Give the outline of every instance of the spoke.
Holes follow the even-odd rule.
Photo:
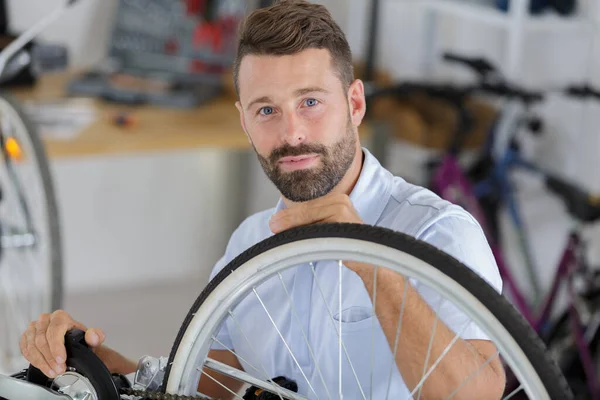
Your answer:
[[[512,392],[506,397],[502,400],[508,400],[518,393],[519,391],[523,389],[523,384],[522,384]]]
[[[41,313],[51,311],[45,299],[51,294],[43,283],[51,280],[48,269],[44,264],[42,269],[39,260],[40,256],[45,254],[46,248],[38,239],[32,231],[32,219],[27,210],[32,208],[27,207],[25,195],[20,191],[22,180],[22,168],[18,168],[19,175],[11,167],[6,179],[11,183],[8,187],[13,189],[8,199],[9,212],[4,211],[0,217],[4,220],[10,220],[18,216],[18,222],[11,224],[22,228],[9,228],[6,235],[1,236],[0,240],[2,247],[11,251],[5,252],[4,256],[12,255],[19,265],[19,269],[9,262],[3,259],[4,268],[10,270],[8,279],[18,283],[17,290],[19,294],[17,301],[21,304],[22,312],[27,320],[34,318]],[[27,291],[24,285],[18,285],[23,281],[18,275],[27,277]],[[31,185],[34,189],[37,185]]]
[[[451,399],[452,397],[456,395],[460,389],[474,377],[487,365],[499,355],[499,351],[497,351],[494,355],[487,360],[475,371],[460,384],[446,399],[447,400]]]
[[[307,400],[305,397],[280,386],[272,381],[262,381],[245,372],[232,367],[226,364],[210,358],[206,358],[205,367],[209,369],[220,373],[224,375],[242,382],[261,388],[270,392],[275,391],[279,392],[280,390],[285,395],[286,399],[295,400]]]
[[[31,314],[31,318],[36,318],[40,313],[53,311],[55,310],[50,310],[51,305],[49,299],[46,305],[44,299],[39,293],[48,293],[47,299],[51,296],[51,292],[47,292],[48,288],[43,285],[43,279],[49,280],[53,278],[48,273],[47,268],[40,268],[41,263],[40,263],[38,258],[33,255],[31,251],[25,251],[27,260],[25,264],[29,266],[33,279],[30,281],[32,284],[27,292],[27,296],[30,300]]]
[[[24,332],[27,327],[28,321],[24,319],[22,310],[20,310],[15,302],[15,299],[7,289],[7,285],[4,279],[0,279],[4,288],[3,293],[5,294],[4,299],[4,307],[7,311],[4,323],[8,333],[6,337],[7,348],[6,349],[11,359],[18,356],[17,347],[18,349],[19,338],[22,332]]]
[[[19,340],[19,336],[21,332],[16,332],[16,331],[9,321],[10,315],[14,314],[14,311],[9,307],[8,300],[1,296],[0,297],[0,307],[3,311],[4,316],[2,321],[0,321],[0,329],[8,333],[3,336],[2,342],[0,344],[0,373],[7,372],[12,366],[10,362],[17,356],[16,352],[17,344]],[[5,360],[8,360],[7,370],[3,371],[3,364]]]
[[[231,310],[229,310],[229,314],[240,331],[244,337],[245,340],[253,354],[255,358],[259,361],[260,365],[264,372],[265,380],[268,381],[271,379],[265,367],[250,341],[239,323]],[[280,398],[280,400],[283,400],[282,394],[278,391],[277,391]]]
[[[343,398],[342,372],[342,310],[342,260],[339,260],[338,265],[339,288],[338,292],[339,296],[338,300],[339,300],[338,306],[339,310],[339,330],[340,334],[338,338],[338,367],[339,379],[338,383],[339,389],[339,399],[342,400]]]
[[[22,305],[27,303],[27,299],[22,297],[25,290],[19,290],[19,284],[20,280],[15,279],[15,274],[22,268],[21,261],[14,252],[7,252],[3,254],[2,264],[5,266],[0,271],[5,273],[5,277],[0,277],[2,282],[2,287],[4,288],[4,292],[12,295],[13,300]],[[19,310],[19,314],[22,315],[28,316],[26,310],[28,307]],[[10,302],[12,306],[14,303]]]
[[[421,379],[411,393],[411,395],[415,393],[416,390],[420,390],[425,381],[441,361],[444,356],[449,352],[451,348],[462,335],[471,322],[468,320],[460,332],[460,333],[456,334],[452,341],[448,344],[444,350],[422,378]]]
[[[220,386],[232,394],[237,398],[244,400],[243,398],[223,384],[209,374],[204,371],[204,369],[200,372],[212,380]]]
[[[441,307],[442,301],[443,303],[443,299],[440,295],[440,299],[436,310],[436,315],[433,326],[432,331],[424,364],[422,375],[426,375],[425,374],[427,370],[427,366],[431,352],[435,336],[435,334],[439,318],[439,311]],[[420,400],[421,396],[421,388],[419,388],[419,390],[417,400]]]
[[[284,344],[296,365],[299,368],[300,372],[306,381],[309,387],[318,399],[318,396],[311,384],[308,378],[299,364],[291,349],[282,334],[279,329],[276,325],[273,319],[255,288],[252,288],[253,291],[261,305],[267,314],[267,315],[271,322]]]
[[[377,288],[377,271],[378,267],[376,266],[374,267],[373,288],[373,308],[372,331],[371,356],[371,364],[370,387],[370,394],[369,399],[372,400],[373,392],[373,376],[374,364],[375,342],[375,326],[376,318]]]
[[[14,268],[8,268],[9,280],[16,288],[15,299],[22,304],[21,311],[25,316],[26,320],[35,319],[40,313],[50,311],[43,308],[45,304],[40,304],[42,295],[38,293],[45,293],[46,288],[40,285],[40,280],[44,278],[45,271],[37,267],[39,263],[30,251],[18,251],[10,253],[15,260],[15,264],[6,263]],[[14,267],[18,262],[19,268]],[[21,277],[27,278],[27,285],[25,280]]]
[[[280,272],[278,272],[278,275],[291,306],[293,314],[297,322],[300,327],[303,337],[308,348],[312,359],[320,378],[323,385],[326,391],[328,398],[331,400],[331,396],[328,389],[327,385],[321,371],[316,359],[314,352],[309,342],[306,334],[301,322],[295,309],[293,301],[285,284],[282,276]]]
[[[256,367],[241,356],[237,354],[234,350],[231,349],[220,341],[219,339],[212,335],[212,339],[223,347],[232,354],[247,364],[258,373],[263,375],[263,372],[262,372],[256,368]],[[269,380],[269,377],[265,375],[265,379]]]
[[[23,234],[2,235],[0,238],[0,246],[4,249],[18,249],[22,248],[31,247],[35,245],[36,241],[34,235],[30,233]]]
[[[391,384],[391,379],[392,373],[396,364],[396,359],[397,351],[402,324],[403,316],[405,308],[405,302],[406,294],[408,289],[409,279],[405,278],[405,282],[401,307],[394,345],[394,351],[389,373],[388,382],[388,386],[386,394],[386,399],[390,398],[389,397],[389,392]]]
[[[311,262],[310,264],[314,279],[321,296],[322,300],[326,307],[331,321],[334,328],[341,339],[341,334],[339,329],[335,322],[332,312],[327,302],[323,291],[320,285],[314,268],[314,264]],[[350,358],[344,343],[342,342],[342,346],[347,359],[349,363],[354,376],[362,396],[364,400],[366,400],[366,397],[364,393],[352,362]]]
[[[9,279],[0,279],[2,283],[3,290],[6,296],[8,307],[12,312],[15,320],[19,328],[22,328],[23,332],[26,328],[28,323],[26,319],[23,314],[26,314],[23,309],[19,308],[16,303],[26,303],[19,298],[18,287],[16,292],[10,289],[8,284],[11,280],[9,276]]]
[[[11,162],[6,159],[5,162],[9,177],[9,181],[11,182],[12,186],[16,193],[18,203],[19,203],[28,230],[31,231],[31,225],[32,227],[31,218],[29,211],[22,188],[22,184],[20,183],[16,173]]]

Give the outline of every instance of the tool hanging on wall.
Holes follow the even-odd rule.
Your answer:
[[[237,42],[237,25],[247,11],[246,0],[120,0],[116,15],[108,59],[93,71],[72,81],[69,86],[69,93],[76,95],[90,95],[121,103],[136,104],[149,103],[172,107],[193,107],[212,99],[221,92],[223,72],[232,64]],[[162,90],[154,90],[158,83]]]

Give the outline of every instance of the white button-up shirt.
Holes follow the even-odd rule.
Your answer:
[[[353,366],[348,361],[343,351],[342,383],[344,399],[362,399],[359,383],[367,398],[382,399],[388,398],[399,399],[408,398],[409,393],[393,360],[393,354],[377,319],[373,317],[372,302],[362,280],[352,271],[344,268],[341,315],[338,296],[339,278],[337,262],[315,262],[315,276],[308,265],[289,268],[282,274],[284,283],[293,301],[293,308],[278,276],[256,288],[270,316],[252,293],[233,310],[236,321],[228,318],[217,335],[218,341],[237,353],[245,371],[264,380],[264,369],[270,377],[284,376],[297,382],[300,393],[310,398],[339,398],[338,337],[331,315],[337,324],[342,323],[342,339]],[[476,272],[501,293],[502,283],[497,266],[481,227],[472,216],[463,209],[442,199],[427,189],[410,184],[383,168],[367,149],[363,149],[365,158],[360,176],[350,195],[351,202],[365,224],[386,227],[412,236],[429,243],[454,257]],[[211,279],[235,257],[255,244],[273,235],[268,224],[271,215],[286,207],[280,199],[276,207],[253,215],[246,219],[232,235],[224,255],[217,263],[211,275]],[[411,280],[425,301],[438,311],[439,318],[456,332],[462,332],[463,339],[487,339],[486,334],[458,309],[431,289]],[[213,349],[224,349],[221,345],[214,343]],[[277,329],[273,326],[270,317],[276,322]],[[372,376],[372,346],[374,361]]]

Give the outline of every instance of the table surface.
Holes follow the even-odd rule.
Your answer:
[[[175,109],[146,105],[136,107],[108,103],[93,98],[92,102],[97,114],[97,119],[75,137],[67,140],[43,137],[49,158],[58,158],[131,153],[149,151],[165,151],[207,147],[236,150],[249,149],[250,145],[240,125],[239,115],[235,105],[234,96],[224,94],[207,103],[192,109]],[[43,75],[34,87],[23,89],[13,89],[12,93],[22,101],[58,101],[68,97],[65,88],[70,79],[75,75],[73,71]],[[136,122],[133,126],[124,127],[116,125],[113,121],[114,116],[127,110]],[[368,125],[363,123],[360,129],[361,137],[369,133]]]

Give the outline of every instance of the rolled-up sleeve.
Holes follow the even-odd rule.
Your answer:
[[[494,257],[489,244],[481,227],[471,216],[464,211],[453,211],[446,215],[442,215],[425,224],[417,235],[418,239],[425,241],[455,258],[474,271],[497,291],[502,293],[502,280]],[[488,335],[479,327],[460,309],[448,300],[443,298],[433,289],[417,283],[416,287],[421,295],[438,314],[440,319],[450,328],[464,339],[489,339]]]

